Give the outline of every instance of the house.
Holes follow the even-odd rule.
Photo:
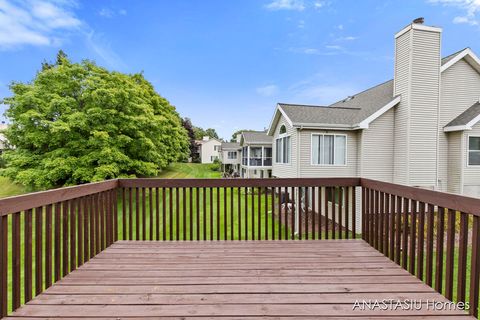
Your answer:
[[[222,163],[222,171],[225,173],[234,174],[236,175],[240,173],[241,153],[241,148],[239,142],[223,142],[221,145],[220,159]]]
[[[195,140],[198,147],[198,157],[201,163],[212,163],[219,158],[222,141],[218,139],[206,136],[201,140]]]
[[[7,129],[7,125],[3,123],[0,123],[0,155],[2,152],[6,147],[6,138],[2,132],[3,130]]]
[[[243,131],[240,140],[241,154],[241,170],[240,174],[242,178],[267,178],[271,177],[272,171],[272,137],[268,135],[265,131]]]
[[[272,175],[276,177],[340,177],[354,176],[376,179],[388,182],[480,197],[480,60],[471,49],[466,48],[441,59],[441,28],[428,26],[421,23],[411,23],[395,35],[394,79],[348,97],[328,106],[318,106],[278,103],[267,134],[274,140]]]

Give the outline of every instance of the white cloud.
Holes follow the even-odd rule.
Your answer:
[[[269,97],[273,96],[278,93],[279,90],[277,86],[273,84],[269,85],[268,85],[261,87],[256,88],[256,92],[260,95],[267,97]]]
[[[86,36],[86,43],[87,47],[91,50],[104,61],[106,62],[108,66],[117,69],[122,69],[126,67],[125,63],[122,60],[111,48],[110,44],[105,38],[103,34],[95,33],[92,29]]]
[[[304,20],[300,20],[298,24],[298,28],[299,28],[303,29],[305,26],[305,21]]]
[[[341,46],[337,45],[326,45],[325,48],[333,50],[342,50],[343,48]]]
[[[35,0],[11,2],[6,0],[0,0],[0,49],[9,49],[24,45],[58,45],[61,41],[61,32],[78,29],[83,23],[71,12],[71,6],[69,3],[59,4],[52,2]]]
[[[346,36],[344,37],[340,37],[335,40],[337,41],[352,41],[358,39],[358,37],[350,36]]]
[[[341,24],[339,25],[337,25],[336,28],[340,30],[343,30],[344,28],[345,27]]]
[[[429,3],[442,5],[447,6],[455,7],[465,12],[463,15],[454,17],[453,22],[459,24],[463,23],[473,25],[480,25],[480,18],[477,16],[480,11],[480,0],[428,0]]]
[[[270,10],[287,10],[302,11],[305,9],[305,5],[303,0],[273,0],[273,1],[266,5],[264,7]]]
[[[315,1],[313,5],[314,8],[318,10],[319,9],[323,8],[326,4],[324,1]]]
[[[98,10],[98,15],[99,15],[105,18],[112,18],[118,15],[126,16],[127,12],[125,9],[121,9],[117,11],[107,8],[102,8],[99,12]]]

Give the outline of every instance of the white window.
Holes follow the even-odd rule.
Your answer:
[[[276,139],[276,163],[281,163],[286,164],[290,163],[290,151],[291,147],[290,146],[290,136],[285,136]]]
[[[229,151],[227,157],[229,159],[236,159],[237,157],[237,152],[235,151]]]
[[[346,135],[322,134],[312,134],[312,164],[319,165],[346,165]]]
[[[216,145],[214,147],[214,151],[218,151],[220,148],[220,146]]]
[[[469,140],[468,159],[468,165],[480,165],[480,137],[469,136]]]

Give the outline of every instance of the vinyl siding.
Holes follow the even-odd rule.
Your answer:
[[[416,186],[432,188],[436,185],[437,161],[437,138],[440,80],[440,32],[411,29],[396,39],[395,68],[395,94],[402,94],[402,101],[395,111],[395,119],[394,182]]]
[[[448,177],[448,186],[445,191],[453,193],[462,193],[462,178],[463,170],[464,156],[462,142],[463,136],[463,132],[459,131],[460,132],[453,132],[449,133],[447,138],[448,156],[446,157],[447,161]]]
[[[405,33],[397,38],[395,44],[395,59],[394,82],[394,95],[402,95],[402,100],[399,105],[395,108],[394,123],[394,172],[393,176],[394,182],[402,184],[408,184],[408,143],[409,139],[408,135],[409,107],[409,98],[411,53],[410,52],[412,31]]]
[[[274,132],[272,146],[272,154],[273,158],[272,165],[272,176],[280,178],[293,178],[298,177],[297,168],[297,151],[298,153],[297,144],[297,130],[291,126],[289,124],[283,116],[281,116],[278,122]],[[288,135],[290,135],[291,151],[291,155],[290,164],[275,163],[276,157],[276,140],[279,135],[279,131],[282,125],[285,125]]]
[[[472,130],[465,131],[463,134],[464,147],[463,158],[463,179],[464,187],[463,193],[473,196],[480,197],[480,166],[468,166],[468,136],[480,136],[480,123],[477,123]]]
[[[357,135],[356,131],[336,131],[314,130],[299,130],[300,166],[300,177],[352,177],[357,176]],[[347,153],[346,165],[340,166],[326,165],[328,166],[316,165],[312,165],[311,153],[312,153],[311,145],[312,139],[312,133],[319,133],[342,134],[347,135],[347,146],[346,155]]]
[[[455,180],[454,185],[450,186],[452,167],[445,160],[448,154],[448,160],[452,156],[450,148],[454,148],[455,152],[461,152],[452,145],[450,137],[454,133],[446,133],[442,130],[447,124],[475,103],[480,98],[480,74],[475,71],[465,60],[461,60],[442,73],[441,82],[441,102],[439,128],[439,189],[443,191],[456,192],[460,192],[460,182]],[[458,164],[463,167],[463,162]],[[448,180],[448,187],[446,185]]]
[[[392,124],[394,123],[394,109],[391,109],[371,123],[368,129],[364,129],[359,137],[359,153],[359,176],[388,182],[393,182],[394,143],[394,129]]]
[[[411,185],[432,188],[436,185],[437,167],[437,134],[440,86],[440,33],[416,30],[413,30],[413,45],[411,73],[410,110],[410,129],[409,140],[410,144],[409,157],[409,182]]]

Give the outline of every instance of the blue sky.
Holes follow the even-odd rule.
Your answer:
[[[190,117],[195,125],[215,128],[222,137],[229,138],[236,129],[262,129],[268,127],[276,102],[288,102],[310,104],[328,104],[393,77],[393,35],[415,18],[423,15],[426,25],[443,26],[442,55],[446,55],[468,46],[480,54],[480,0],[375,1],[331,0],[170,0],[149,1],[0,0],[0,98],[10,95],[8,84],[12,81],[28,81],[33,78],[43,60],[54,60],[57,50],[62,49],[75,61],[88,58],[107,68],[129,73],[143,71],[147,79],[153,83],[158,92],[172,103],[183,117]],[[0,107],[1,114],[6,107]]]

